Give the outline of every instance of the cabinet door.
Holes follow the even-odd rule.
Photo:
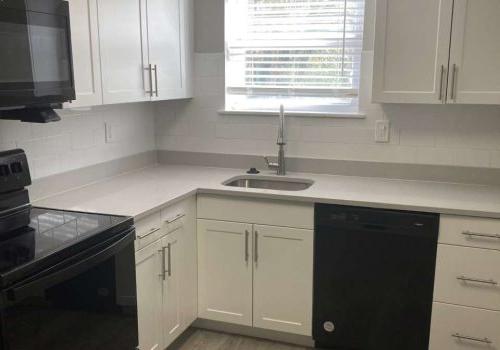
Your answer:
[[[69,0],[69,4],[71,31],[74,74],[76,94],[76,100],[71,103],[65,104],[65,108],[102,105],[101,76],[99,46],[97,11],[97,0]]]
[[[143,40],[147,40],[147,36],[145,0],[98,0],[98,12],[103,92],[103,100],[105,104],[132,102],[150,100],[150,95],[145,91],[150,90],[150,83],[149,74],[146,69],[148,60],[147,53],[147,46],[143,46]]]
[[[139,349],[144,350],[158,350],[163,349],[161,328],[162,318],[161,308],[162,304],[162,280],[161,276],[162,272],[161,257],[161,241],[156,242],[136,252],[136,270],[137,292],[138,314],[139,344]]]
[[[166,237],[162,239],[163,261],[164,272],[163,277],[163,329],[164,347],[168,346],[182,333],[181,324],[181,307],[180,296],[181,268],[180,260],[182,247],[181,241],[182,231],[182,226],[178,226],[175,230],[170,232]]]
[[[500,32],[500,2],[496,0],[455,0],[453,20],[453,29],[451,47],[448,98],[450,103],[478,104],[500,104],[500,42],[499,38]]]
[[[178,98],[182,97],[183,85],[181,42],[181,3],[185,0],[147,0],[149,61],[153,65],[154,89],[153,100],[162,100]]]
[[[252,326],[252,273],[251,234],[252,226],[248,224],[207,220],[198,220],[198,255],[199,317],[207,319],[249,326]]]
[[[312,300],[313,278],[313,230],[307,230],[269,226],[254,225],[254,320],[253,325],[256,327],[310,336],[312,331]]]
[[[373,101],[387,103],[427,103],[431,104],[444,103],[446,96],[446,77],[448,66],[453,0],[377,0],[375,49],[374,64]]]

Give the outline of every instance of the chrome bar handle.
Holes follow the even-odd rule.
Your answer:
[[[463,231],[462,234],[469,237],[470,238],[477,237],[484,238],[488,238],[499,239],[500,241],[500,234],[491,234],[479,233],[468,231]]]
[[[168,243],[167,247],[168,253],[168,270],[165,272],[167,272],[169,277],[172,275],[171,256],[171,250],[172,248],[171,243]]]
[[[453,335],[452,333],[452,337],[456,338],[460,340],[465,340],[482,343],[490,345],[494,343],[487,337],[483,338],[480,338],[462,335],[458,333],[454,333]]]
[[[456,85],[457,65],[455,64],[453,64],[452,73],[451,92],[451,96],[450,94],[451,100],[455,101],[456,99],[456,89],[455,85]]]
[[[155,77],[155,94],[157,98],[159,96],[158,81],[158,68],[156,64],[154,65]]]
[[[153,92],[154,94],[153,87],[153,76],[152,74],[153,68],[152,64],[149,64],[148,67],[145,68],[145,70],[149,71],[149,85],[150,89],[148,92],[146,89],[146,93],[147,93],[151,96],[149,97],[153,97]]]
[[[247,230],[245,230],[245,260],[248,264],[249,258],[249,231]]]
[[[164,280],[166,279],[165,270],[165,251],[166,247],[161,247],[163,248],[157,251],[161,253],[161,259],[162,263],[161,264],[161,273],[158,275],[163,278],[161,279]]]
[[[498,282],[492,279],[487,280],[483,279],[473,278],[467,277],[463,275],[459,276],[457,276],[456,279],[461,281],[464,282],[470,282],[486,284],[493,285],[495,286],[498,285]]]
[[[177,214],[176,216],[170,219],[165,220],[166,225],[167,224],[170,224],[186,216],[184,215],[186,214]]]
[[[254,250],[254,262],[257,263],[258,261],[258,241],[259,235],[258,231],[255,230],[254,235],[255,233]]]
[[[444,65],[441,65],[440,81],[439,92],[439,100],[442,101],[443,101],[443,85],[444,81],[445,69]]]
[[[137,237],[137,238],[142,239],[160,230],[162,228],[153,228],[149,230],[149,231],[142,235],[138,234]]]

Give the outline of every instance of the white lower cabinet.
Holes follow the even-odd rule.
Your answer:
[[[254,292],[253,301],[253,325],[256,327],[309,336],[311,335],[312,313],[313,255],[313,231],[309,230],[259,225],[254,225],[254,274],[253,288]]]
[[[252,269],[250,236],[253,226],[249,224],[209,220],[198,220],[198,283],[199,317],[207,319],[249,326],[252,326]]]
[[[162,305],[163,309],[163,337],[165,346],[171,344],[183,331],[182,326],[180,292],[180,269],[181,263],[180,259],[182,247],[181,246],[182,243],[179,239],[179,234],[183,233],[178,231],[183,229],[180,228],[172,232],[162,239],[162,247],[163,289],[163,301]]]
[[[435,302],[433,308],[430,343],[429,350],[464,350],[483,349],[496,350],[500,349],[500,312]]]
[[[139,349],[144,350],[154,350],[161,349],[162,343],[162,332],[161,328],[162,318],[162,314],[161,309],[157,306],[162,304],[162,299],[161,256],[162,242],[160,240],[136,252],[136,275],[138,314]]]
[[[198,219],[199,285],[199,318],[208,319],[303,335],[311,335],[312,321],[313,231],[303,229]]]
[[[140,249],[136,251],[136,271],[138,312],[139,350],[149,350],[164,349],[168,346],[191,325],[197,316],[197,280],[196,211],[196,199],[193,197],[154,214],[136,223],[138,241],[143,241],[150,237],[157,237],[155,241],[144,247],[136,243]],[[160,230],[156,228],[159,216],[162,223]],[[143,229],[145,233],[141,237],[140,233]]]

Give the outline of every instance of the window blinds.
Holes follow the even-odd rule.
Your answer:
[[[359,86],[360,64],[363,36],[364,0],[226,0],[226,101],[234,101],[237,108],[243,108],[253,100],[257,106],[266,107],[265,99],[294,99],[295,104],[299,103],[324,105],[351,104],[357,99]]]

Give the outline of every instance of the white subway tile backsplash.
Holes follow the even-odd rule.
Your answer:
[[[360,110],[367,115],[365,119],[318,118],[294,117],[288,118],[287,128],[288,136],[287,155],[300,157],[425,164],[485,167],[500,167],[500,106],[419,105],[397,104],[380,105],[371,103],[371,93],[373,52],[368,51],[363,53],[360,99]],[[277,118],[266,116],[234,116],[217,114],[224,104],[224,53],[196,53],[195,58],[195,98],[189,101],[182,101],[172,106],[172,102],[160,103],[161,108],[157,108],[157,148],[165,150],[243,154],[276,154]],[[375,121],[387,118],[391,124],[390,143],[377,145],[374,140]],[[173,107],[175,111],[175,119],[188,120],[187,126],[178,121],[172,123],[169,116]]]
[[[64,110],[60,112],[62,118],[60,122],[45,124],[32,124],[15,121],[0,121],[0,151],[19,147],[26,151],[31,172],[34,179],[43,177],[75,169],[156,149],[155,134],[154,106],[146,104],[113,105],[85,110]],[[104,126],[107,121],[117,127],[118,139],[112,144],[105,144]]]

